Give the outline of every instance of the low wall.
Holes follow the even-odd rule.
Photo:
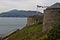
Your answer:
[[[1,39],[4,40],[8,38],[12,35],[16,33],[18,30],[19,32],[19,29],[15,29],[11,31],[2,36]]]

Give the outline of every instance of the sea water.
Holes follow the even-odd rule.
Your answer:
[[[8,32],[14,29],[18,29],[16,28],[22,29],[27,23],[27,18],[21,17],[23,18],[19,17],[0,17],[0,34],[3,34]]]

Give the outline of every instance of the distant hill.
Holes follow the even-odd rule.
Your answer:
[[[1,13],[0,16],[1,17],[26,17],[36,14],[37,11],[30,11],[18,10],[12,10],[10,11]],[[40,12],[38,12],[38,14],[43,14]]]

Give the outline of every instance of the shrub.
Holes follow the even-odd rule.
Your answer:
[[[60,38],[60,25],[55,25],[57,26],[54,26],[52,30],[48,31],[50,32],[48,33],[47,34],[48,37],[43,39],[46,40],[59,40]]]

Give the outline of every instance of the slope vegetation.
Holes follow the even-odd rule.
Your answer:
[[[36,24],[30,26],[27,26],[21,30],[20,30],[16,33],[14,35],[10,36],[8,40],[36,40],[40,38],[40,34],[42,29],[42,24],[40,23]]]
[[[51,29],[53,30],[48,31],[50,32],[46,34],[40,38],[38,39],[41,40],[60,40],[60,24],[55,26]]]

